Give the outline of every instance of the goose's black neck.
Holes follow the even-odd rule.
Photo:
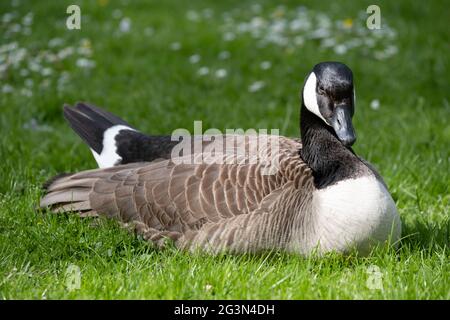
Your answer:
[[[358,172],[360,161],[351,148],[345,147],[338,139],[332,128],[323,122],[324,121],[308,110],[302,102],[300,123],[302,143],[302,147],[300,155],[313,171],[314,181],[316,188],[321,189],[345,179],[354,177]]]

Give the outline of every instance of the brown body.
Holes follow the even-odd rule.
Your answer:
[[[298,141],[283,137],[272,137],[280,142],[277,154],[267,153],[270,157],[279,158],[278,169],[272,174],[264,174],[265,165],[258,163],[250,164],[249,157],[255,156],[258,151],[254,146],[256,138],[247,135],[247,139],[240,139],[244,145],[229,149],[230,154],[223,154],[222,157],[233,156],[239,147],[244,147],[248,154],[244,157],[237,157],[233,164],[224,164],[175,164],[177,159],[128,164],[114,167],[87,171],[57,179],[49,185],[47,194],[41,201],[41,207],[51,207],[54,212],[69,211],[80,212],[81,216],[94,215],[103,215],[117,219],[124,224],[133,226],[144,238],[157,244],[163,244],[166,238],[172,239],[181,248],[202,248],[207,250],[254,251],[265,249],[286,249],[295,240],[299,241],[301,226],[309,216],[301,214],[310,210],[301,206],[307,206],[314,188],[312,172],[299,156],[301,145]]]

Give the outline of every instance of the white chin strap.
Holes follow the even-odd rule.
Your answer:
[[[305,105],[307,109],[316,115],[320,118],[326,123],[328,124],[320,112],[317,100],[316,91],[316,87],[317,81],[316,76],[314,72],[311,72],[305,84],[303,92],[303,100]]]

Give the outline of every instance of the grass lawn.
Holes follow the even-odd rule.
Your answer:
[[[41,1],[7,1],[0,2],[0,245],[0,299],[58,299],[62,298],[151,299],[450,299],[449,218],[450,147],[449,54],[448,4],[443,1],[380,1],[382,31],[371,31],[365,28],[366,10],[371,1],[303,1],[306,8],[299,8],[297,1],[281,1],[282,7],[266,0],[255,6],[251,1]],[[354,123],[358,138],[354,150],[375,165],[383,176],[397,204],[403,224],[402,240],[398,249],[378,248],[368,257],[330,255],[306,258],[277,252],[255,255],[210,256],[180,252],[173,248],[159,251],[123,230],[114,221],[82,219],[75,216],[43,214],[35,211],[44,181],[57,173],[79,171],[96,167],[88,149],[62,118],[62,104],[86,101],[105,107],[147,133],[169,134],[176,128],[193,129],[193,120],[203,120],[203,128],[279,128],[282,135],[298,136],[299,93],[305,76],[315,63],[327,60],[342,61],[351,67],[355,77],[357,101]],[[81,30],[66,30],[66,7],[74,2],[81,6]],[[81,279],[79,290],[67,285],[73,268],[80,271]]]

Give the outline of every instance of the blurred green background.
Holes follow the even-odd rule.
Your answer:
[[[449,154],[450,140],[448,4],[444,1],[265,1],[35,1],[13,0],[0,2],[0,240],[0,298],[361,298],[449,298]],[[357,101],[354,122],[358,137],[354,150],[375,165],[384,177],[397,204],[404,226],[402,244],[399,251],[379,252],[366,259],[333,257],[322,260],[303,260],[294,256],[201,258],[173,251],[157,252],[109,222],[102,228],[92,228],[91,222],[68,216],[49,216],[34,212],[42,182],[58,172],[95,168],[95,163],[87,148],[62,119],[62,104],[84,100],[106,108],[144,132],[169,135],[176,128],[193,129],[193,120],[203,120],[203,128],[277,128],[286,136],[299,136],[299,95],[305,76],[317,62],[328,60],[342,61],[354,71]],[[71,262],[79,265],[85,278],[79,291],[66,291],[64,271]],[[370,290],[366,288],[367,266],[378,265],[385,274],[385,290]],[[68,30],[66,8],[75,3],[81,8],[81,30]],[[366,8],[373,3],[381,8],[381,30],[368,30]],[[268,270],[262,278],[255,270]],[[203,289],[210,282],[214,290]]]

